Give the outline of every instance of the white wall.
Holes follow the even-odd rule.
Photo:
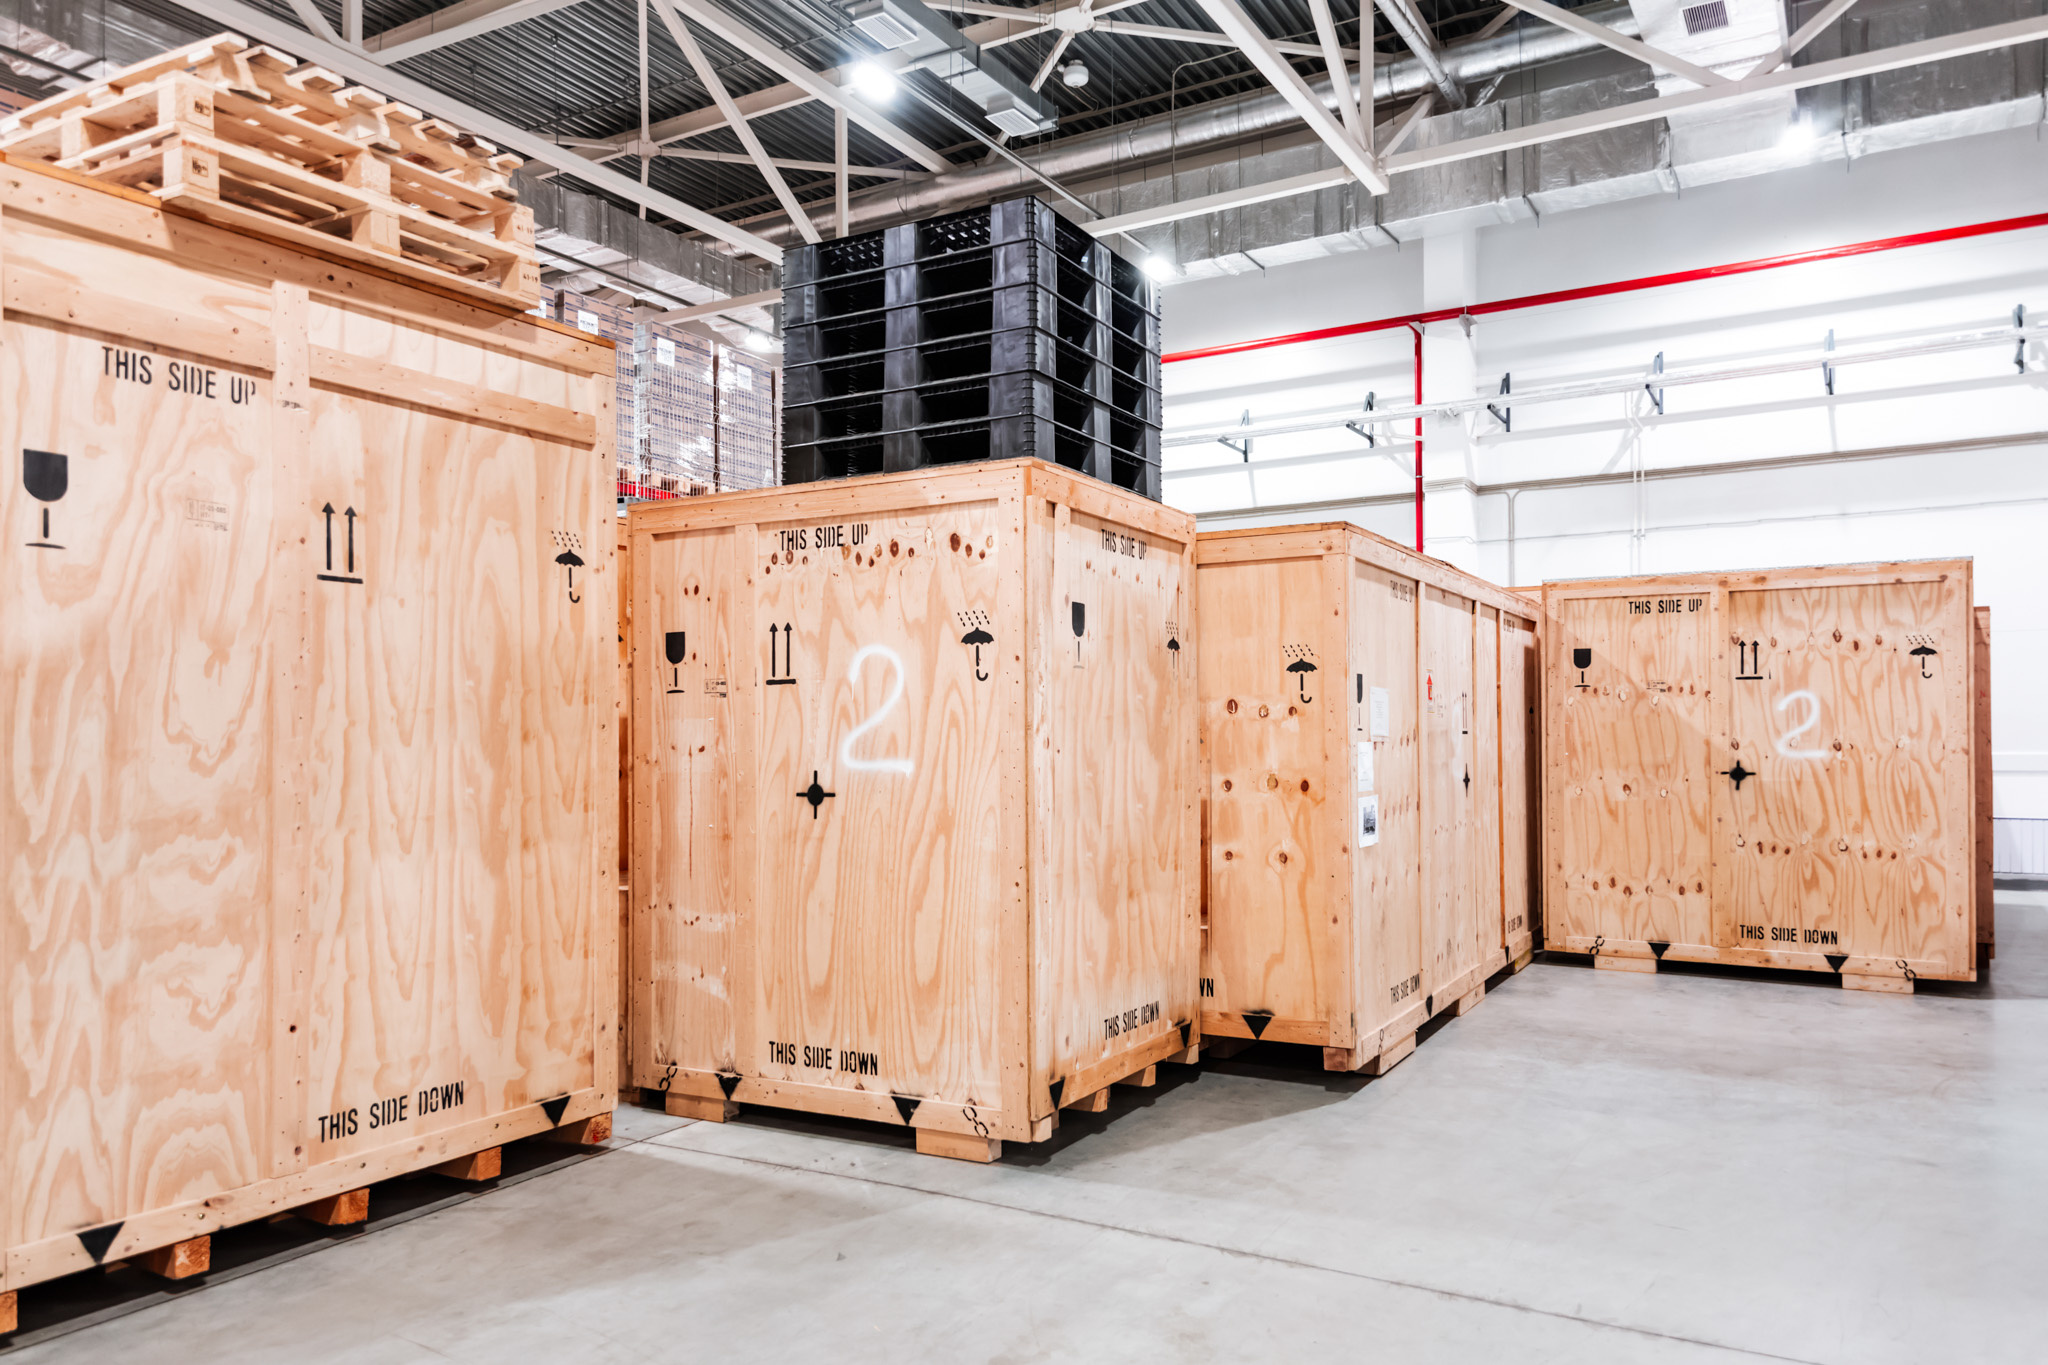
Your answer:
[[[1974,555],[1977,601],[1992,608],[1997,814],[2048,818],[2048,731],[2036,683],[2048,659],[2048,352],[2037,342],[2019,376],[2010,344],[1840,368],[1831,401],[1816,370],[1668,390],[1662,419],[1637,395],[1521,407],[1507,436],[1489,418],[1429,427],[1430,551],[1493,578],[1525,584],[1566,577],[1955,555]],[[1438,252],[1426,306],[1438,307],[1455,256],[1477,252],[1471,303],[2048,211],[2048,147],[2031,128],[1889,153],[1481,231],[1466,240],[1428,241],[1170,288],[1164,301],[1168,352],[1411,312],[1425,304],[1425,257]],[[1831,328],[1841,348],[1917,333],[2009,326],[2014,304],[2048,322],[2048,229],[2032,229],[1481,318],[1466,343],[1456,323],[1432,329],[1428,393],[1435,400],[1462,347],[1479,390],[1492,393],[1505,370],[1520,390],[1647,369],[1660,350],[1669,369],[1740,364],[1815,348]],[[1341,428],[1257,440],[1250,468],[1218,445],[1167,449],[1167,498],[1218,525],[1345,518],[1412,544],[1412,453],[1397,467]],[[1406,329],[1167,366],[1167,430],[1236,419],[1247,408],[1257,422],[1362,405],[1368,389],[1384,404],[1412,398],[1412,336]],[[1334,455],[1336,461],[1260,471],[1259,461]],[[1741,469],[1672,474],[1732,462]]]

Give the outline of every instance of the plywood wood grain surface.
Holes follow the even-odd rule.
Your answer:
[[[0,449],[9,466],[0,488],[0,711],[12,735],[0,832],[10,904],[0,950],[11,1008],[0,1022],[0,1228],[9,1287],[154,1249],[609,1109],[616,1057],[613,670],[597,645],[614,627],[605,375],[576,340],[237,240],[117,196],[10,166],[0,173]],[[377,368],[378,385],[332,382],[336,355]],[[493,404],[487,418],[461,412],[455,393]]]

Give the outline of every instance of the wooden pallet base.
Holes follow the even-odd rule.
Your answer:
[[[0,1294],[0,1337],[18,1330],[18,1295],[16,1291],[7,1291]]]
[[[291,1211],[294,1215],[327,1226],[345,1226],[366,1222],[368,1214],[369,1190],[366,1186],[320,1199]]]
[[[502,1147],[493,1147],[427,1168],[432,1172],[467,1182],[482,1182],[497,1179],[502,1171]]]
[[[1508,963],[1507,970],[1510,974],[1518,974],[1529,966],[1533,962],[1534,954],[1533,949],[1524,949]]]
[[[1727,950],[1681,944],[1613,944],[1601,939],[1597,951],[1590,953],[1597,970],[1657,974],[1665,963],[1679,962],[1710,967],[1759,967],[1836,976],[1844,989],[1913,995],[1917,979],[1974,979],[1974,975],[1959,977],[1940,977],[1929,964],[1843,956],[1831,959],[1816,954]],[[1572,940],[1573,948],[1545,950],[1563,956],[1584,956],[1594,942]]]
[[[986,1131],[961,1131],[959,1122],[978,1123],[986,1130],[1001,1131],[999,1115],[938,1105],[926,1110],[923,1100],[905,1096],[708,1073],[671,1072],[666,1090],[642,1090],[648,1103],[658,1102],[669,1116],[722,1124],[736,1117],[744,1106],[791,1110],[886,1123],[893,1121],[913,1127],[919,1152],[978,1161],[997,1160],[1003,1142]],[[1160,1062],[1195,1065],[1206,1041],[1174,1028],[1053,1087],[1054,1112],[1028,1123],[1028,1137],[1009,1140],[1035,1143],[1050,1139],[1059,1126],[1061,1110],[1099,1114],[1109,1109],[1112,1086],[1154,1087]]]
[[[613,1112],[607,1111],[579,1120],[565,1123],[542,1135],[545,1141],[576,1146],[591,1146],[600,1145],[610,1140],[613,1132]]]
[[[211,1235],[202,1235],[145,1253],[134,1264],[154,1275],[171,1280],[183,1280],[205,1273],[210,1267]]]
[[[917,1129],[916,1134],[916,1150],[921,1154],[944,1157],[984,1164],[1000,1159],[1003,1143],[998,1139],[959,1134],[935,1129]]]

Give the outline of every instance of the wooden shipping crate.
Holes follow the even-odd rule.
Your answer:
[[[607,1126],[615,1092],[615,740],[601,632],[612,625],[610,349],[533,318],[492,312],[163,212],[146,197],[50,170],[0,164],[0,459],[0,714],[11,736],[0,835],[7,912],[0,943],[9,1007],[0,1017],[0,1219],[7,1288],[147,1252],[546,1131],[592,1135]]]
[[[1058,1111],[1195,1047],[1198,934],[1192,517],[1044,462],[1019,460],[637,505],[631,509],[634,603],[633,923],[634,1079],[678,1112],[716,1120],[744,1102],[913,1126],[920,1150],[989,1161],[1008,1142],[1048,1138]]]
[[[1974,980],[1976,957],[1976,646],[1968,560],[1549,583],[1545,589],[1545,948],[1594,955],[1599,965],[1650,971],[1667,959],[1836,972],[1847,987],[1910,992],[1915,978]]]
[[[619,986],[618,1078],[620,1086],[630,1086],[631,1010],[630,866],[631,752],[631,615],[630,542],[625,519],[615,517],[615,564],[618,602],[617,669],[614,708],[617,719],[618,793],[617,849]]]
[[[1321,1045],[1328,1069],[1381,1071],[1412,1052],[1416,1030],[1438,1011],[1475,1005],[1496,970],[1526,964],[1532,947],[1532,860],[1537,669],[1531,607],[1519,596],[1345,523],[1202,533],[1198,549],[1199,668],[1206,774],[1203,1035]]]

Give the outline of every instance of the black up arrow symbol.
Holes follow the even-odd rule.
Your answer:
[[[347,573],[355,574],[354,555],[354,522],[357,515],[351,505],[344,513],[348,521],[347,534]]]
[[[330,503],[323,505],[322,512],[325,519],[325,571],[316,576],[321,580],[341,583],[360,584],[362,579],[356,576],[354,546],[354,522],[357,515],[351,505],[343,514],[348,520],[346,547],[346,571],[342,574],[334,574],[332,522],[336,514]]]
[[[326,539],[326,568],[330,573],[333,568],[332,543],[332,520],[335,512],[330,503],[324,505],[322,510],[325,517]]]

